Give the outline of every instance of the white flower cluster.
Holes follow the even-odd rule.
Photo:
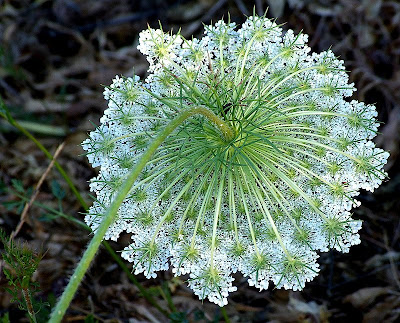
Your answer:
[[[140,33],[138,49],[146,55],[150,64],[149,75],[144,82],[134,78],[116,77],[103,94],[109,103],[99,126],[82,145],[93,167],[100,167],[99,175],[91,181],[90,188],[97,198],[86,217],[86,222],[95,231],[126,175],[158,132],[181,111],[195,107],[207,107],[231,128],[235,135],[233,140],[225,140],[218,129],[204,117],[194,117],[183,124],[162,144],[132,188],[119,210],[117,221],[108,229],[105,239],[117,240],[122,231],[132,233],[132,244],[123,250],[122,256],[133,263],[135,273],[144,273],[147,278],[156,277],[156,272],[171,267],[175,276],[189,274],[188,283],[201,300],[206,298],[223,307],[227,302],[228,294],[234,290],[232,273],[239,272],[248,277],[249,284],[263,290],[273,282],[277,288],[300,290],[318,274],[317,251],[328,251],[330,247],[347,253],[351,245],[360,243],[358,232],[362,221],[352,219],[350,210],[359,203],[354,199],[362,188],[371,191],[379,186],[386,175],[382,168],[390,154],[375,146],[371,139],[377,134],[376,107],[358,102],[344,100],[356,90],[349,82],[343,63],[330,51],[310,54],[306,34],[295,35],[291,29],[285,32],[268,18],[255,16],[248,18],[241,27],[221,21],[207,27],[203,38],[190,40],[158,30],[149,29]]]

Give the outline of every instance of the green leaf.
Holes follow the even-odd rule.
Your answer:
[[[171,322],[176,323],[189,323],[185,312],[174,312],[170,314],[170,316]]]
[[[7,188],[5,184],[1,179],[0,182],[0,194],[1,194],[5,193]]]
[[[3,271],[7,279],[7,280],[11,281],[13,279],[13,275],[11,273],[8,269],[4,268]]]
[[[205,315],[203,311],[199,310],[198,310],[194,312],[194,317],[195,321],[205,320],[203,319],[205,319]]]
[[[20,193],[24,193],[25,191],[24,186],[23,188],[23,184],[21,180],[13,179],[11,181],[12,185],[16,191]]]
[[[18,295],[18,293],[13,289],[5,287],[4,290],[12,296],[11,302],[19,302]]]
[[[7,202],[2,202],[2,205],[9,211],[10,211],[16,208],[19,208],[23,202],[21,201],[9,201]]]
[[[100,322],[94,318],[93,314],[89,314],[85,319],[84,322],[87,323],[91,323]]]
[[[53,194],[58,200],[62,200],[65,197],[66,193],[65,191],[56,180],[52,180],[51,185],[51,189]]]
[[[0,317],[0,323],[10,323],[9,314],[8,312],[3,315],[5,316]]]
[[[60,217],[60,215],[53,213],[44,213],[37,219],[41,222],[50,222],[54,220],[55,219]]]

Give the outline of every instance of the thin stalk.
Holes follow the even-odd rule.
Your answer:
[[[197,186],[197,187],[192,196],[186,208],[182,217],[181,218],[181,222],[179,228],[179,232],[181,232],[183,227],[185,218],[190,209],[193,209],[198,198],[204,186],[207,182],[208,177],[209,178],[213,178],[214,177],[210,176],[212,170],[210,166],[209,168],[205,170],[205,175]],[[197,218],[192,239],[191,245],[194,246],[195,240],[195,236],[197,231],[198,225],[200,221],[202,212],[202,207],[199,212],[199,214]],[[198,173],[193,176],[194,179],[198,174]],[[208,189],[210,189],[210,186],[208,186]],[[207,192],[206,194],[206,199],[207,197]],[[204,201],[203,199],[203,203],[204,205]]]
[[[53,156],[35,137],[14,119],[8,111],[4,105],[0,97],[0,104],[3,109],[5,109],[6,113],[0,113],[1,116],[6,119],[9,123],[20,131],[33,142],[37,145],[37,146],[45,155],[48,159],[53,160]],[[73,183],[60,164],[55,160],[54,165],[64,179],[79,202],[85,210],[89,207]]]
[[[193,179],[191,179],[185,186],[170,205],[169,207],[161,219],[160,219],[158,224],[155,230],[151,240],[151,244],[153,244],[154,243],[158,233],[164,223],[170,214],[171,214],[172,210],[177,203],[178,203],[181,198],[188,190],[192,184],[193,183]]]
[[[202,202],[196,221],[191,240],[191,247],[194,248],[196,235],[201,222],[206,211],[207,204],[210,200],[213,189],[214,189],[215,181],[216,176],[211,176],[211,181],[209,184],[205,193],[205,196]],[[210,176],[206,175],[208,176],[205,176],[201,184],[201,187],[200,185],[198,191],[199,193],[201,188],[204,184],[202,183],[207,183],[207,182],[206,178],[210,178]],[[208,173],[209,174],[211,173],[211,169]]]
[[[28,288],[22,288],[22,293],[26,303],[29,316],[31,318],[32,322],[36,323],[37,322],[34,309],[33,310],[33,305],[32,305],[30,293]]]
[[[167,311],[160,306],[148,292],[140,283],[125,264],[121,258],[117,255],[109,244],[105,241],[103,241],[103,245],[110,254],[114,260],[122,269],[135,286],[139,289],[140,292],[147,301],[152,305],[160,312],[167,317],[169,317],[169,315]]]
[[[230,320],[225,307],[221,307],[220,310],[225,322],[228,323],[230,323]]]
[[[169,308],[171,312],[177,312],[177,310],[173,302],[168,284],[168,282],[163,282],[159,289],[162,296],[167,302]]]
[[[225,181],[225,168],[221,167],[223,168],[223,172],[219,180],[220,180],[219,188],[215,208],[215,210],[213,222],[213,231],[212,235],[211,252],[211,268],[213,268],[214,258],[214,253],[216,248],[217,228],[219,220],[221,216],[220,212],[222,203],[223,196],[223,192]]]
[[[259,201],[262,203],[264,212],[265,213],[272,228],[280,245],[281,245],[282,249],[285,253],[285,254],[289,255],[289,254],[278,230],[272,217],[265,203],[264,199],[263,198],[259,196]],[[253,162],[250,159],[246,158],[248,162],[251,167],[249,167],[250,171],[255,175],[254,177],[258,183],[260,188],[261,189],[262,189],[266,197],[268,197],[268,196],[261,184],[257,179],[258,176],[263,175],[260,177],[264,177],[264,175],[259,172],[254,166]],[[246,181],[248,180],[246,174],[246,172],[241,167],[241,171]],[[259,191],[255,191],[253,190],[254,193],[259,195]],[[251,229],[251,221],[249,221],[249,225]],[[243,194],[242,190],[244,189],[241,189],[241,194]],[[268,179],[264,181],[268,182]],[[256,245],[256,241],[255,243],[254,241],[255,247]],[[258,252],[256,248],[257,254],[258,256]],[[272,202],[271,205],[273,205]],[[255,241],[255,237],[254,240]]]
[[[98,249],[108,228],[115,220],[117,216],[118,210],[139,175],[157,149],[172,132],[189,118],[195,115],[202,115],[220,131],[225,140],[229,141],[234,138],[234,133],[222,120],[209,109],[202,107],[196,107],[184,110],[174,119],[170,121],[149,146],[128,175],[115,198],[106,212],[100,225],[97,229],[83,256],[56,306],[51,315],[49,322],[53,323],[61,321],[75,293]]]
[[[238,187],[241,199],[243,204],[244,212],[246,216],[251,237],[257,257],[260,257],[260,253],[257,244],[255,233],[253,227],[253,226],[248,208],[244,192],[242,185],[242,183],[239,178],[239,175],[237,178]],[[242,173],[243,175],[243,171],[241,169]]]
[[[233,221],[233,228],[234,226],[236,245],[238,246],[240,245],[238,232],[237,219],[235,204],[234,190],[232,174],[230,171],[228,174],[228,184],[229,200],[230,220]]]

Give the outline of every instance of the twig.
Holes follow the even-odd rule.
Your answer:
[[[15,236],[18,234],[26,220],[29,208],[31,207],[37,196],[44,181],[54,164],[56,160],[56,159],[64,147],[66,142],[62,142],[57,148],[49,165],[45,171],[40,178],[30,199],[28,203],[25,204],[20,220],[15,230],[11,233],[10,238],[12,240],[14,240]]]
[[[20,131],[34,143],[35,143],[38,148],[43,152],[48,159],[52,160],[53,156],[49,152],[36,138],[13,118],[9,112],[0,95],[0,115],[0,116],[7,120],[10,124],[17,128]],[[65,171],[60,165],[57,161],[54,164],[57,169],[68,185],[73,193],[76,197],[79,202],[86,211],[89,207],[88,206],[75,186]],[[5,111],[3,112],[1,110]]]
[[[18,224],[15,230],[11,233],[10,238],[11,242],[15,238],[21,229],[23,225],[26,221],[29,209],[35,201],[37,196],[44,181],[50,171],[55,163],[56,159],[61,152],[65,145],[65,142],[62,142],[57,148],[50,163],[45,171],[40,178],[30,199],[25,205],[23,210]],[[29,290],[25,288],[26,289],[22,289],[23,295],[27,305],[28,312],[32,320],[36,323],[35,313],[32,306]],[[0,260],[0,273],[2,272],[2,268],[4,264],[4,260]]]

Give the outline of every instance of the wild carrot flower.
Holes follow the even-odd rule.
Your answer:
[[[378,126],[376,107],[353,100],[346,100],[356,89],[349,82],[343,63],[329,50],[318,54],[310,52],[305,34],[295,35],[291,29],[285,32],[272,21],[264,17],[252,16],[239,28],[233,23],[218,22],[205,28],[203,38],[186,40],[181,35],[150,29],[140,32],[138,49],[146,55],[150,64],[148,77],[142,82],[138,77],[117,77],[103,93],[109,104],[99,125],[82,144],[93,167],[100,167],[99,175],[91,180],[90,187],[97,197],[85,219],[93,230],[97,228],[126,175],[158,132],[181,111],[193,107],[203,107],[210,110],[228,125],[232,133],[228,135],[215,127],[205,117],[192,117],[164,141],[136,182],[119,210],[118,218],[109,229],[105,238],[115,240],[125,231],[132,234],[132,243],[122,251],[122,256],[134,264],[134,273],[143,273],[147,278],[156,277],[156,272],[171,267],[175,276],[189,274],[188,283],[201,300],[206,298],[223,307],[227,302],[228,293],[235,291],[232,274],[239,271],[248,278],[249,284],[263,290],[273,282],[277,288],[300,290],[318,274],[317,252],[332,249],[348,252],[351,245],[360,243],[358,232],[362,222],[351,217],[351,208],[360,204],[355,199],[361,189],[372,191],[379,186],[386,175],[382,168],[390,154],[375,146],[371,140],[376,134]]]

